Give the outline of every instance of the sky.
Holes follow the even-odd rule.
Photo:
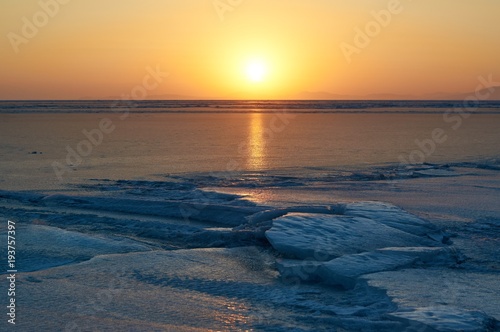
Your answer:
[[[473,91],[478,84],[478,77],[491,75],[500,82],[500,26],[499,21],[500,1],[488,0],[214,0],[1,0],[0,9],[0,99],[53,99],[110,98],[127,95],[149,98],[254,99],[284,99],[302,96],[304,92],[318,92],[361,97],[373,94],[409,95],[424,99],[434,93],[461,93]]]

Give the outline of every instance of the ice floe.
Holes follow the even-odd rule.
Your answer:
[[[343,256],[325,263],[320,266],[318,273],[325,282],[336,285],[341,285],[346,288],[353,288],[356,284],[358,278],[363,275],[376,272],[394,270],[410,266],[417,263],[432,264],[452,265],[457,263],[455,255],[451,251],[444,248],[438,248],[421,247],[417,248],[388,248],[360,254]]]
[[[342,286],[347,289],[354,288],[359,277],[367,274],[384,271],[390,271],[412,266],[430,266],[434,265],[445,266],[452,266],[457,264],[457,254],[447,248],[437,247],[405,247],[403,248],[386,248],[359,254],[344,255],[326,262],[321,262],[310,260],[298,260],[286,259],[278,260],[277,265],[277,269],[284,278],[297,278],[303,281],[321,281],[328,284]]]
[[[451,269],[437,266],[422,268],[411,268],[393,271],[380,272],[366,275],[359,278],[367,282],[369,286],[383,290],[400,308],[412,308],[427,307],[432,304],[436,305],[475,311],[480,311],[500,321],[500,284],[498,280],[498,273],[494,271],[473,271],[462,268]]]
[[[325,261],[348,254],[354,254],[389,247],[402,247],[409,246],[413,247],[438,245],[435,241],[393,228],[371,219],[361,217],[334,215],[297,213],[291,213],[273,220],[272,228],[266,232],[266,236],[273,247],[286,256],[293,258],[318,260]]]
[[[465,332],[474,332],[493,331],[495,323],[493,319],[481,312],[475,311],[470,311],[442,306],[437,307],[427,307],[410,309],[389,314],[390,317],[402,322],[413,331],[426,332],[431,332],[435,331],[442,332],[454,332],[458,331]]]
[[[346,289],[360,289],[364,287],[374,287],[385,291],[398,305],[398,309],[389,313],[388,317],[402,324],[398,329],[412,331],[492,331],[498,327],[498,321],[494,320],[499,311],[493,307],[488,313],[469,309],[463,304],[459,307],[448,305],[438,306],[444,300],[437,298],[422,306],[415,306],[419,296],[429,300],[429,286],[436,294],[439,284],[425,282],[423,275],[437,273],[437,280],[446,280],[447,271],[462,264],[465,258],[455,247],[446,246],[448,238],[440,229],[429,222],[408,213],[391,204],[379,202],[357,202],[355,203],[341,203],[325,209],[319,208],[308,213],[293,212],[307,209],[303,207],[261,212],[248,218],[253,223],[262,225],[267,217],[275,217],[265,234],[272,246],[285,258],[277,260],[276,267],[283,279],[309,283],[321,283],[330,285],[341,286]],[[476,297],[482,299],[490,298],[494,303],[496,297],[492,294],[481,294]],[[359,314],[364,312],[364,308],[355,308],[348,314]],[[445,290],[447,297],[452,292]],[[336,315],[341,315],[345,311],[341,310]],[[476,308],[485,306],[476,304]],[[476,276],[472,280],[481,279]],[[416,293],[410,296],[404,294]]]
[[[345,204],[343,215],[356,216],[368,218],[380,223],[400,230],[409,233],[417,235],[426,235],[426,234],[438,232],[438,228],[431,223],[406,212],[398,207],[388,203],[369,201],[357,202]]]
[[[273,247],[286,258],[277,262],[277,267],[283,277],[294,277],[304,281],[319,281],[352,289],[360,276],[372,273],[400,269],[418,264],[447,266],[459,264],[463,258],[457,251],[450,250],[443,245],[443,237],[435,234],[441,234],[439,229],[430,223],[406,212],[393,205],[381,202],[357,202],[341,204],[329,207],[325,213],[306,213],[292,212],[288,213],[284,210],[272,212],[261,212],[250,218],[252,222],[259,224],[267,217],[279,216],[272,221],[272,225],[265,235]],[[292,208],[287,211],[307,210],[303,207]],[[317,208],[318,212],[325,212],[325,208]],[[313,207],[308,211],[314,211]]]

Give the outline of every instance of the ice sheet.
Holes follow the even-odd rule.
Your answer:
[[[275,249],[288,257],[323,261],[349,254],[355,254],[387,247],[408,247],[440,245],[438,243],[429,239],[398,230],[368,218],[333,215],[296,213],[290,213],[273,221],[272,228],[266,232],[266,236]]]
[[[64,192],[0,191],[0,215],[17,221],[21,246],[19,259],[25,267],[32,266],[38,271],[19,273],[19,297],[23,299],[20,327],[27,330],[94,329],[177,330],[234,330],[243,329],[287,331],[403,331],[438,330],[437,322],[451,322],[450,328],[460,326],[459,315],[465,317],[470,311],[483,313],[468,317],[473,329],[488,331],[499,327],[490,317],[498,319],[498,245],[500,218],[497,162],[451,165],[423,165],[400,170],[393,165],[356,170],[321,168],[242,173],[229,177],[225,175],[189,174],[165,177],[161,180],[94,180],[68,188]],[[281,224],[279,240],[294,247],[280,251],[272,249],[264,233]],[[456,175],[443,177],[431,170],[448,170]],[[193,208],[187,217],[180,213],[180,206]],[[282,259],[290,252],[305,259]],[[197,211],[203,216],[195,221]],[[305,256],[303,249],[313,251]]]
[[[136,253],[100,256],[79,264],[24,274],[19,281],[23,285],[18,296],[24,299],[23,315],[32,319],[19,320],[18,328],[29,330],[35,327],[42,330],[63,330],[67,328],[86,330],[111,330],[119,327],[141,331],[156,330],[189,330],[204,329],[223,330],[272,329],[278,331],[325,330],[340,323],[329,314],[328,298],[335,298],[336,291],[315,286],[291,287],[278,281],[272,265],[273,257],[266,252],[253,246],[231,249],[201,249]],[[58,312],[49,320],[44,318],[50,304],[50,312]],[[313,313],[311,318],[304,318]]]
[[[404,323],[410,328],[425,332],[429,331],[448,332],[454,332],[458,331],[465,332],[478,332],[490,330],[494,328],[494,321],[489,317],[483,313],[475,311],[470,311],[442,306],[438,307],[426,307],[397,312],[389,315]]]
[[[56,266],[79,262],[90,259],[98,255],[120,253],[148,251],[152,248],[145,245],[122,237],[91,235],[69,231],[54,227],[29,224],[31,225],[19,225],[16,230],[17,236],[16,241],[17,245],[16,248],[19,253],[17,260],[18,269],[25,272],[45,269]],[[4,240],[7,236],[6,232],[1,232],[0,237]]]
[[[346,288],[354,288],[359,277],[363,275],[376,272],[396,270],[416,264],[420,262],[420,267],[425,264],[438,264],[442,266],[454,266],[457,262],[456,258],[453,253],[445,248],[432,248],[421,247],[417,248],[387,248],[375,251],[354,255],[345,255],[336,259],[332,260],[321,265],[318,272],[322,279],[327,283],[341,285]]]

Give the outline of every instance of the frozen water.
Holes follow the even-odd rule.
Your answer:
[[[207,328],[226,331],[259,329],[274,329],[278,331],[295,330],[310,330],[314,326],[319,330],[326,330],[335,324],[332,320],[323,320],[328,315],[320,314],[305,320],[309,313],[329,309],[323,302],[327,297],[334,298],[335,291],[315,286],[291,287],[278,281],[272,265],[273,257],[265,251],[254,247],[243,247],[231,249],[200,249],[135,253],[99,256],[83,263],[24,274],[20,280],[23,285],[18,296],[23,299],[23,315],[32,319],[19,320],[18,328],[28,330],[35,325],[40,330],[62,331],[67,328],[86,330],[193,330]],[[45,320],[46,304],[50,302],[50,309],[59,314]],[[69,303],[60,299],[70,299]]]
[[[90,235],[77,232],[68,231],[54,227],[30,224],[32,225],[19,225],[17,228],[17,251],[19,254],[17,258],[18,268],[23,271],[33,271],[90,259],[96,255],[146,251],[151,250],[151,248],[140,243],[121,237]],[[2,238],[6,237],[6,231],[0,234]]]
[[[363,275],[376,272],[394,270],[410,266],[418,262],[423,263],[437,263],[444,265],[451,265],[457,263],[450,251],[445,248],[433,248],[420,247],[416,248],[387,248],[375,251],[360,254],[343,256],[322,264],[319,270],[319,274],[323,280],[328,283],[341,285],[346,288],[353,288],[356,284],[358,278]]]
[[[360,217],[332,215],[299,213],[290,213],[273,221],[272,228],[266,232],[266,236],[274,248],[288,257],[324,261],[347,254],[355,254],[387,247],[424,246],[437,245],[434,241],[393,228],[371,219]]]
[[[492,319],[483,313],[475,311],[470,311],[442,306],[437,307],[428,307],[418,308],[391,313],[390,316],[405,323],[408,327],[421,332],[433,331],[444,332],[454,332],[458,331],[465,332],[479,332],[493,330],[495,322]]]
[[[170,200],[168,196],[163,199],[153,200],[150,198],[146,199],[114,197],[70,197],[63,195],[52,195],[43,198],[43,203],[47,206],[65,206],[69,207],[76,206],[83,207],[90,210],[96,210],[159,216],[183,219],[190,219],[234,226],[238,225],[244,222],[246,217],[263,209],[250,206],[228,205],[217,201],[213,202],[205,196],[203,200],[193,201],[188,200],[184,201]]]
[[[368,285],[384,290],[400,308],[417,307],[426,307],[432,304],[483,312],[500,321],[500,284],[498,280],[498,271],[472,271],[464,269],[450,269],[435,267],[419,269],[405,269],[396,271],[375,273],[366,275],[360,278],[368,281]]]
[[[276,263],[277,270],[278,270],[283,278],[297,278],[302,281],[312,282],[313,281],[319,281],[320,279],[318,272],[320,268],[324,263],[322,262],[307,260],[279,259]]]
[[[410,175],[416,171],[446,168],[438,166],[425,165],[406,170],[408,174],[398,175],[387,166],[360,171],[323,169],[275,171],[242,173],[233,179],[226,175],[188,174],[159,180],[93,180],[84,185],[70,186],[62,192],[0,191],[0,215],[17,221],[19,241],[19,298],[23,298],[20,330],[165,330],[194,331],[198,330],[355,331],[433,331],[461,328],[488,332],[497,329],[499,294],[497,249],[499,236],[498,177],[496,167],[453,166],[456,177]],[[56,314],[47,319],[47,306]]]
[[[355,287],[359,277],[370,273],[400,269],[412,266],[418,267],[435,265],[440,266],[453,266],[457,264],[457,253],[446,248],[434,247],[407,247],[403,248],[388,248],[357,254],[351,254],[342,256],[326,262],[322,262],[307,260],[300,260],[282,259],[277,261],[277,268],[283,278],[287,278],[294,277],[307,282],[320,281],[333,285],[340,285],[347,289],[351,289]]]
[[[437,232],[437,227],[429,222],[410,214],[395,206],[394,205],[382,202],[365,202],[346,203],[344,210],[344,215],[364,217],[371,219],[383,224],[400,230],[406,232],[417,235],[425,235],[429,233]]]
[[[456,172],[452,170],[446,169],[427,169],[425,170],[417,170],[413,172],[414,175],[419,176],[425,176],[440,177],[445,177],[456,176],[460,175]]]

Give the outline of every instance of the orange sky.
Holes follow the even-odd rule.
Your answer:
[[[0,99],[78,99],[83,97],[100,98],[130,94],[134,87],[141,86],[149,68],[158,68],[170,74],[156,87],[147,91],[148,96],[179,95],[202,98],[233,99],[245,98],[274,99],[291,98],[304,91],[317,91],[356,96],[380,93],[423,95],[435,92],[466,92],[475,90],[478,76],[492,75],[500,82],[500,26],[499,21],[500,1],[484,0],[348,0],[243,0],[38,0],[0,1],[0,33],[3,37],[0,43]]]

